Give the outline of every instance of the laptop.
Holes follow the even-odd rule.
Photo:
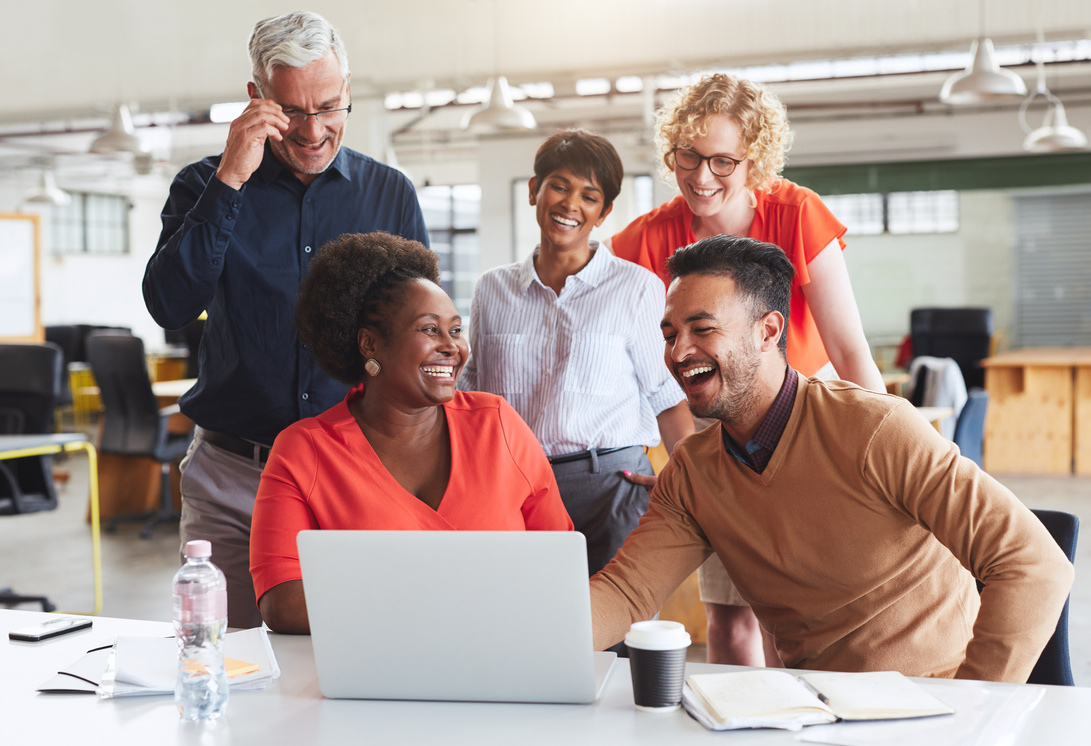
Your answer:
[[[325,698],[558,703],[588,703],[596,700],[617,654],[593,652],[585,538],[578,532],[374,531],[300,531],[297,539],[318,678]]]

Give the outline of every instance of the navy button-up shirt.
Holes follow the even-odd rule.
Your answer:
[[[177,329],[195,320],[207,308],[208,316],[199,352],[199,382],[180,401],[181,411],[202,427],[270,445],[284,427],[304,417],[314,416],[342,400],[349,387],[326,376],[297,336],[293,320],[299,288],[317,248],[342,234],[383,231],[429,244],[415,190],[403,174],[343,146],[328,169],[307,187],[277,160],[267,145],[263,162],[239,192],[213,177],[221,159],[217,155],[185,167],[174,180],[162,216],[163,230],[142,282],[144,297],[152,317],[164,328]]]

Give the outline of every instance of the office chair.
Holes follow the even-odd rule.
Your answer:
[[[86,340],[88,357],[93,374],[98,384],[104,409],[100,442],[98,448],[101,453],[147,457],[161,464],[160,504],[158,510],[110,519],[106,524],[107,531],[114,531],[119,522],[146,521],[140,535],[143,539],[151,538],[156,525],[178,519],[179,515],[173,508],[171,491],[170,464],[184,457],[193,436],[192,428],[185,434],[169,433],[168,426],[170,417],[179,411],[176,404],[160,410],[147,371],[143,342],[135,336],[109,333],[91,333]]]
[[[985,419],[989,398],[988,394],[985,390],[978,388],[969,390],[967,400],[957,420],[953,438],[962,455],[972,460],[978,467],[982,467],[983,451],[983,434]]]
[[[62,351],[63,355],[61,384],[63,389],[57,403],[58,407],[64,408],[72,406],[73,400],[69,377],[67,373],[69,363],[76,360],[82,343],[78,328],[73,325],[55,325],[45,327],[45,337],[47,342],[51,342],[58,345]]]
[[[0,433],[11,435],[52,433],[54,424],[54,408],[61,394],[63,353],[55,343],[40,344],[0,344]],[[31,456],[9,460],[0,460],[0,515],[22,514],[56,509],[58,502],[52,476],[52,456]],[[40,603],[44,611],[52,611],[55,607],[46,597],[17,594],[10,588],[0,589],[0,604]]]
[[[984,388],[984,370],[979,364],[981,360],[989,356],[994,327],[993,313],[991,308],[919,308],[911,310],[910,333],[913,356],[951,357],[959,364],[967,388]]]
[[[1068,624],[1070,599],[1066,599],[1055,630],[1030,675],[1027,684],[1047,684],[1071,686],[1075,685],[1071,669]],[[1077,516],[1067,512],[1041,509],[1031,510],[1045,526],[1067,556],[1074,564],[1078,535],[1079,521]]]

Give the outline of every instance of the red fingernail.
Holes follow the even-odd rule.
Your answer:
[[[623,470],[623,474],[626,476],[630,476],[631,474],[632,473],[628,470]]]

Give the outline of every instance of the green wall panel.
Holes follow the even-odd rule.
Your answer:
[[[1091,183],[1091,151],[1061,154],[1016,156],[995,158],[969,159],[791,167],[785,169],[784,176],[792,181],[810,188],[820,194],[841,194],[952,189],[957,190],[1023,188]]]

